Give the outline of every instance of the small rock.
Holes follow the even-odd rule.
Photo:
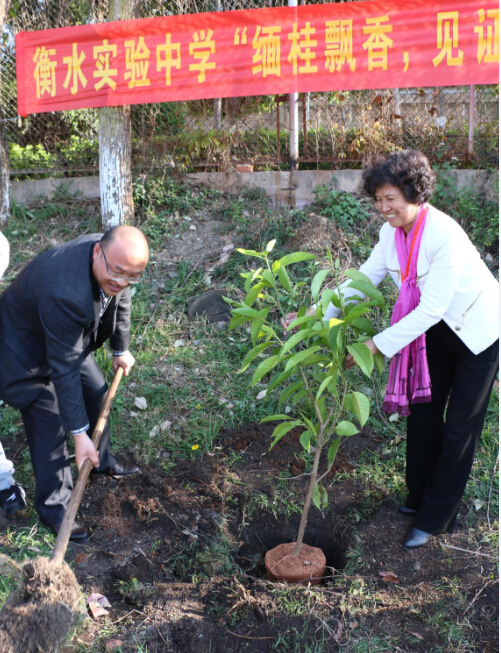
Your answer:
[[[173,345],[176,349],[177,348],[185,346],[185,340],[183,339],[179,339],[175,341]]]
[[[416,572],[420,570],[422,566],[422,564],[418,561],[415,562],[410,566],[411,570],[416,571]]]
[[[194,225],[190,225],[189,228],[189,230],[195,231],[196,230],[196,226]]]

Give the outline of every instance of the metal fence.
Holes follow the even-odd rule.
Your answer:
[[[420,148],[434,162],[454,161],[457,165],[497,168],[499,153],[499,88],[494,86],[444,87],[300,94],[300,168],[335,168],[358,167],[366,156],[375,152],[386,153],[397,148]],[[182,170],[229,170],[238,163],[253,163],[256,169],[285,169],[289,162],[288,107],[287,96],[251,97],[135,105],[132,110],[133,167],[145,171],[174,165]],[[35,30],[106,21],[108,0],[82,0],[75,2],[60,0],[12,2],[0,52],[3,113],[10,150],[12,174],[15,178],[54,175],[93,174],[98,168],[98,111],[94,109],[36,114],[24,119],[17,117],[14,34],[21,30]],[[137,17],[144,17],[213,11],[286,6],[287,0],[168,0],[144,0],[138,3]]]

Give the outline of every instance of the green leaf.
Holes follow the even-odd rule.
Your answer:
[[[244,255],[261,258],[266,258],[265,254],[261,252],[258,252],[254,250],[248,250],[240,248],[236,248],[238,252]]]
[[[305,350],[301,351],[297,353],[288,360],[285,369],[289,369],[294,366],[295,366],[306,358],[320,349],[322,348],[318,345],[317,346],[311,347]]]
[[[367,421],[370,413],[370,401],[364,394],[354,391],[345,396],[345,407],[356,416],[359,422],[361,427],[363,427]]]
[[[327,356],[320,354],[312,354],[302,361],[302,365],[306,366],[310,366],[319,363],[329,364],[332,361]]]
[[[305,315],[301,317],[299,317],[294,320],[288,325],[287,330],[288,331],[297,327],[309,321],[316,321],[317,317],[309,315]]]
[[[318,434],[319,426],[320,425],[315,426],[309,418],[304,415],[302,415],[303,419],[311,432],[316,436]]]
[[[295,406],[307,393],[307,389],[303,388],[296,393],[292,399],[292,404]]]
[[[275,415],[268,416],[262,419],[261,419],[259,423],[269,422],[270,421],[275,421],[281,419],[291,420],[293,418],[284,414],[273,414]]]
[[[326,277],[330,272],[329,268],[325,270],[320,270],[314,277],[311,284],[311,293],[314,301],[317,302],[319,293],[322,285]]]
[[[250,318],[257,318],[266,319],[270,309],[266,309],[257,310],[247,306],[242,307],[231,310],[233,314],[242,315],[246,316]]]
[[[375,287],[371,282],[353,281],[347,287],[353,288],[360,291],[364,295],[374,300],[378,306],[384,306],[384,299],[382,293],[378,290]]]
[[[249,308],[255,300],[260,294],[264,286],[264,284],[260,283],[258,283],[250,289],[246,296],[244,300],[244,304],[246,304]]]
[[[314,254],[303,252],[296,252],[294,253],[288,254],[283,257],[279,260],[281,266],[286,266],[298,262],[315,259],[318,258]]]
[[[306,451],[307,452],[309,453],[312,434],[311,430],[307,429],[309,430],[303,431],[303,432],[300,437],[300,443]]]
[[[312,494],[312,501],[316,507],[320,510],[321,510],[321,497],[318,485],[318,483],[316,483]]]
[[[285,354],[285,353],[291,349],[300,342],[312,334],[312,329],[305,329],[295,333],[286,341],[282,347],[281,351],[281,355]]]
[[[246,276],[245,289],[246,292],[249,292],[253,282],[258,278],[261,278],[262,267],[261,267],[251,272],[253,273]]]
[[[370,311],[373,305],[372,303],[364,302],[357,305],[348,305],[344,316],[344,320],[346,324],[351,324],[354,320],[358,318],[362,315]]]
[[[327,462],[328,466],[329,467],[336,456],[341,440],[342,439],[338,438],[337,439],[333,441],[328,450]]]
[[[344,355],[343,347],[343,343],[342,324],[338,324],[329,329],[328,334],[328,339],[329,345],[331,350],[334,354],[338,352]]]
[[[288,399],[288,397],[295,393],[299,388],[303,387],[303,383],[302,379],[298,381],[285,388],[280,397],[277,405],[280,406]]]
[[[322,382],[317,392],[316,399],[317,403],[320,398],[322,394],[326,387],[327,387],[333,382],[335,382],[335,376],[328,374],[324,380]]]
[[[321,415],[323,421],[325,422],[327,415],[327,411],[325,405],[325,397],[321,397],[318,402],[318,409]]]
[[[370,351],[367,346],[362,343],[355,343],[347,347],[348,352],[352,355],[356,363],[366,375],[370,378],[372,371],[374,363],[372,355]]]
[[[288,277],[286,269],[282,267],[280,267],[278,271],[278,277],[280,282],[282,286],[287,292],[291,292],[292,290],[292,286],[289,277]]]
[[[316,483],[312,495],[312,501],[316,507],[320,510],[325,509],[328,503],[328,496],[326,491],[324,487],[320,484]]]
[[[354,435],[359,432],[356,426],[351,422],[344,420],[337,424],[335,430],[336,434],[342,437],[346,437]]]
[[[260,334],[264,323],[264,319],[254,319],[251,324],[251,340],[253,345],[255,345]]]
[[[254,385],[260,381],[262,377],[266,375],[280,360],[278,355],[274,355],[266,359],[259,364],[254,373],[251,380],[251,385]]]
[[[374,328],[372,323],[370,319],[360,317],[352,320],[352,326],[369,335],[372,337],[375,333]]]
[[[249,317],[240,315],[237,315],[232,317],[229,324],[228,329],[230,331],[245,323],[249,321],[250,319]]]
[[[274,389],[284,381],[286,380],[294,373],[293,369],[285,371],[277,372],[272,378],[268,384],[268,392],[270,392]]]
[[[274,445],[290,431],[295,427],[303,423],[299,420],[295,420],[293,421],[286,422],[277,426],[274,430],[271,437],[273,438],[272,442],[270,445],[270,451]]]
[[[248,352],[243,361],[239,373],[243,372],[247,369],[251,362],[257,358],[261,352],[268,348],[272,343],[267,342],[258,345],[254,347]]]
[[[273,275],[269,270],[265,270],[262,275],[262,280],[265,285],[267,284],[271,287],[276,288],[276,283],[275,279]]]
[[[341,304],[336,290],[328,288],[323,291],[321,296],[320,303],[324,315],[325,313],[330,303],[331,303],[337,308],[341,308]]]
[[[384,370],[385,365],[385,361],[384,356],[381,352],[378,352],[378,353],[374,355],[374,362],[377,369],[380,374],[382,374]]]
[[[359,281],[368,283],[372,285],[372,283],[368,277],[363,273],[360,270],[351,268],[352,269],[347,269],[344,273],[347,277],[355,281]]]

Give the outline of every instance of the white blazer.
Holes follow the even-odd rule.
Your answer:
[[[429,204],[429,210],[421,241],[417,265],[418,284],[421,292],[420,302],[417,307],[397,323],[374,336],[373,340],[380,351],[390,358],[434,325],[443,319],[474,354],[482,352],[499,338],[499,283],[482,260],[479,253],[466,234],[456,221]],[[380,238],[369,258],[359,269],[377,286],[389,274],[400,289],[400,268],[395,243],[395,229],[386,221],[380,232]],[[360,293],[343,285],[341,289],[345,297]],[[333,317],[340,312],[331,304],[328,308],[326,317]]]

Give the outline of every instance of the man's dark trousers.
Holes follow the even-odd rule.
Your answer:
[[[46,525],[59,525],[62,521],[73,487],[72,475],[68,459],[67,436],[62,427],[59,413],[57,397],[53,383],[49,382],[35,400],[21,411],[29,446],[36,479],[36,489],[34,507]],[[108,386],[91,353],[84,360],[81,367],[81,378],[84,401],[90,425],[88,433],[91,436],[103,405]],[[109,424],[107,423],[102,435],[99,450],[100,470],[104,470],[116,462],[109,454]]]

